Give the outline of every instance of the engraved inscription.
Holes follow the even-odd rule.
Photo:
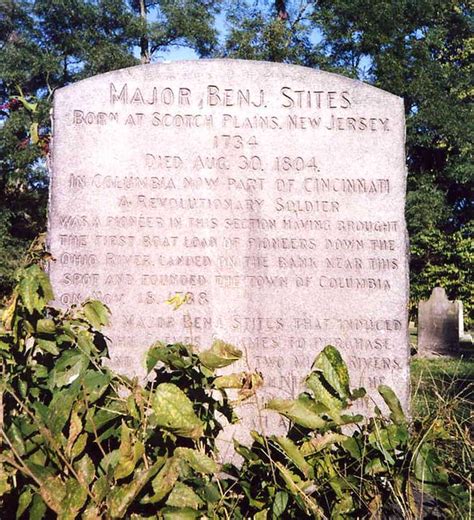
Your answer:
[[[382,383],[398,388],[403,404],[407,406],[406,247],[404,215],[405,172],[403,106],[397,97],[358,82],[329,73],[279,64],[213,60],[183,64],[158,64],[117,71],[58,90],[55,97],[52,191],[49,221],[49,247],[55,260],[49,269],[59,304],[67,306],[98,297],[112,308],[112,322],[107,329],[113,365],[134,374],[143,374],[143,353],[155,341],[192,343],[201,349],[218,337],[244,350],[246,358],[235,369],[261,371],[265,380],[264,395],[296,396],[316,354],[329,343],[337,347],[347,362],[355,385],[367,385],[371,395],[364,405],[371,409],[373,398],[382,407],[375,388]],[[185,303],[176,311],[166,302],[179,294]],[[248,423],[253,413],[243,412]]]

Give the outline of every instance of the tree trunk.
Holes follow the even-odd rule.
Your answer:
[[[145,0],[139,0],[140,16],[142,20],[143,24],[143,31],[142,35],[140,39],[141,59],[141,63],[144,64],[150,63],[151,59],[149,49],[149,42],[147,34],[146,35],[147,29],[147,24],[146,9]]]

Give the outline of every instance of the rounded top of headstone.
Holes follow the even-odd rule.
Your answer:
[[[447,299],[446,291],[445,288],[441,287],[434,287],[432,293],[432,298],[439,299]]]
[[[150,80],[169,79],[174,77],[185,76],[195,80],[209,80],[212,76],[227,77],[233,81],[237,80],[244,81],[249,80],[249,86],[254,86],[254,82],[268,79],[272,77],[279,81],[284,80],[299,80],[303,82],[309,78],[315,78],[320,82],[327,80],[340,87],[344,85],[356,90],[364,90],[365,95],[370,91],[373,97],[383,96],[387,100],[387,96],[403,104],[403,99],[393,94],[359,80],[346,77],[338,74],[302,66],[275,62],[235,59],[218,59],[182,60],[176,62],[145,64],[115,70],[85,79],[58,89],[56,93],[76,88],[82,88],[88,83],[98,82],[114,77],[123,80],[131,79]]]

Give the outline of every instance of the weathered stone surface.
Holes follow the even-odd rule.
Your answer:
[[[462,303],[458,301],[450,301],[447,297],[445,289],[440,287],[435,287],[428,301],[420,301],[418,311],[418,352],[422,355],[428,356],[440,354],[443,355],[452,355],[459,353],[459,339],[463,334],[463,320]]]
[[[267,384],[263,395],[295,396],[317,353],[328,343],[339,348],[350,367],[354,385],[366,385],[374,396],[378,383],[390,384],[408,406],[407,264],[404,213],[405,196],[404,115],[402,99],[349,78],[304,68],[272,63],[221,60],[139,66],[94,77],[55,92],[53,166],[49,223],[49,246],[56,260],[50,270],[59,303],[66,306],[94,296],[110,304],[114,321],[109,330],[114,366],[129,372],[140,371],[144,349],[154,340],[191,342],[205,348],[215,337],[234,343],[246,352],[244,367],[262,371]],[[190,294],[190,302],[175,312],[165,301],[177,292]],[[255,425],[274,427],[273,418],[263,417]],[[252,406],[244,414],[250,420],[255,416]]]

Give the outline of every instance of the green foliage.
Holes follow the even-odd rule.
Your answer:
[[[317,357],[311,373],[306,380],[307,390],[294,401],[273,400],[266,406],[292,419],[288,437],[270,436],[266,438],[253,431],[254,444],[249,448],[236,442],[236,451],[245,459],[241,468],[228,467],[224,468],[237,480],[232,489],[243,497],[234,518],[256,518],[260,514],[262,518],[325,518],[329,519],[362,518],[388,518],[413,519],[421,517],[421,510],[435,518],[460,518],[463,504],[468,504],[467,484],[460,486],[458,482],[453,483],[443,466],[431,441],[437,438],[436,432],[417,430],[411,433],[399,402],[392,390],[383,385],[378,389],[391,415],[387,419],[377,408],[374,416],[368,420],[351,413],[351,403],[364,394],[359,391],[350,393],[348,389],[347,369],[335,347],[327,347]],[[420,489],[451,508],[439,510],[422,503],[419,497]],[[341,426],[353,423],[350,430]]]
[[[59,519],[142,518],[231,518],[235,519],[304,518],[419,518],[424,505],[419,497],[427,494],[437,500],[429,508],[433,516],[438,509],[443,518],[460,518],[468,501],[467,482],[443,466],[436,445],[450,434],[439,422],[410,426],[393,391],[383,385],[378,389],[390,416],[386,417],[376,408],[373,418],[352,414],[352,406],[366,393],[361,389],[351,390],[347,367],[335,347],[327,346],[316,358],[306,382],[306,390],[294,400],[273,399],[265,406],[291,420],[287,436],[264,436],[252,431],[253,443],[250,447],[235,442],[236,452],[244,459],[240,468],[230,463],[221,468],[216,459],[216,440],[224,425],[236,420],[225,389],[238,388],[241,400],[252,395],[262,382],[258,374],[217,375],[214,370],[240,358],[240,351],[219,340],[208,350],[197,353],[188,345],[155,343],[146,355],[147,378],[144,382],[118,375],[103,364],[108,355],[105,338],[98,329],[108,324],[108,309],[96,300],[63,312],[48,305],[53,296],[49,279],[36,264],[26,268],[3,315],[0,333],[0,444],[0,512],[2,517],[48,518],[54,513]]]
[[[97,74],[138,64],[136,48],[141,47],[142,61],[148,61],[173,45],[189,46],[202,56],[208,56],[216,43],[216,32],[213,21],[220,3],[197,0],[188,0],[177,2],[166,0],[155,1],[143,0],[144,12],[140,12],[140,2],[133,0],[1,0],[0,5],[0,287],[0,300],[10,293],[14,285],[14,274],[20,259],[36,236],[45,230],[48,178],[45,160],[49,151],[51,101],[55,90],[73,82]]]
[[[474,324],[474,303],[472,297],[474,293],[474,242],[472,237],[474,227],[473,223],[466,225],[460,230],[447,235],[434,227],[420,232],[414,235],[411,241],[411,312],[414,319],[416,316],[418,300],[428,299],[434,286],[443,286],[451,300],[458,299],[463,302],[464,314],[464,323],[467,328],[472,328]]]
[[[468,487],[472,481],[472,460],[474,460],[474,449],[472,441],[472,418],[474,398],[474,360],[470,359],[414,359],[411,366],[412,402],[412,410],[416,428],[414,432],[419,438],[422,434],[432,445],[444,469],[452,482],[456,483],[457,487]],[[469,503],[459,503],[457,514],[457,518],[468,518],[471,512]]]
[[[105,338],[98,330],[108,322],[108,309],[98,301],[87,301],[82,307],[63,312],[47,305],[53,296],[48,277],[34,264],[26,269],[3,316],[3,327],[0,331],[0,359],[3,418],[1,422],[0,488],[2,517],[20,517],[23,511],[29,511],[31,518],[43,518],[50,509],[60,518],[100,518],[120,518],[162,510],[163,514],[188,515],[192,518],[219,510],[219,502],[209,500],[208,496],[219,496],[217,485],[211,476],[220,469],[214,458],[215,438],[222,428],[220,420],[233,421],[233,415],[222,385],[216,386],[214,369],[200,364],[200,356],[235,360],[241,355],[237,350],[220,342],[198,355],[188,346],[155,344],[149,353],[147,363],[149,373],[146,384],[116,374],[104,366],[102,361],[108,356]]]

